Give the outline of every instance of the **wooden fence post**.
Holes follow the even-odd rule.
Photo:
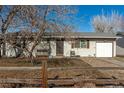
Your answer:
[[[48,78],[47,73],[47,61],[45,59],[42,63],[42,86],[43,88],[47,88],[48,87],[47,76]]]

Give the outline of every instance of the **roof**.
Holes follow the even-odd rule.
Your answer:
[[[107,33],[99,32],[61,32],[57,33],[59,32],[54,33],[56,32],[50,33],[51,32],[47,32],[43,34],[45,35],[42,37],[47,38],[120,38],[120,37],[113,33],[109,33],[105,32]],[[10,33],[6,34],[8,38],[10,36],[11,36],[15,37],[13,36],[17,37],[15,36],[19,37],[18,36],[23,36],[23,35],[27,37],[29,37],[34,36],[35,38],[36,33],[26,33],[22,35],[20,34],[22,33],[18,34],[20,33]],[[1,39],[3,37],[1,33],[0,35]]]
[[[120,36],[124,36],[124,32],[118,32],[117,35]]]
[[[59,38],[59,37],[63,38],[67,35],[68,36],[70,36],[72,38],[118,38],[120,37],[116,36],[117,35],[113,33],[109,33],[97,32],[70,32],[72,33],[67,33],[68,34],[64,35],[65,33],[61,34],[63,33],[59,34],[61,33],[52,33],[50,37]],[[47,34],[45,35],[49,37],[49,34]]]

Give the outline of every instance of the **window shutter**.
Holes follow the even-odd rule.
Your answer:
[[[75,43],[75,48],[80,48],[80,40],[76,40]]]
[[[89,48],[89,40],[87,40],[87,48]]]

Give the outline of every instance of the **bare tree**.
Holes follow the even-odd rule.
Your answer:
[[[113,12],[109,15],[105,15],[105,14],[94,16],[91,22],[92,22],[94,28],[96,32],[116,32],[121,30],[123,26],[123,16],[116,12]]]
[[[5,56],[6,56],[6,42],[7,42],[5,34],[12,28],[11,25],[13,25],[14,21],[13,23],[14,19],[18,19],[20,18],[20,20],[22,20],[26,19],[26,17],[32,18],[30,17],[32,17],[35,10],[34,10],[33,6],[27,6],[29,7],[25,6],[1,6],[0,16],[1,26],[0,26],[2,37],[3,37],[2,42],[2,55]],[[16,27],[15,29],[17,29]]]
[[[69,33],[72,29],[71,30],[71,25],[69,21],[72,20],[72,19],[76,12],[75,9],[70,6],[3,6],[2,10],[6,7],[5,11],[3,12],[3,14],[1,10],[1,19],[2,24],[1,28],[1,32],[3,36],[2,43],[3,48],[7,47],[5,45],[6,41],[8,43],[15,48],[17,48],[27,53],[27,55],[33,59],[33,52],[36,47],[44,38],[45,33],[65,33],[65,38],[67,35],[67,31],[69,35]],[[2,16],[5,12],[6,11],[7,12],[6,17],[4,17]],[[3,53],[5,56],[5,49],[3,49]],[[29,47],[30,45],[30,49]]]

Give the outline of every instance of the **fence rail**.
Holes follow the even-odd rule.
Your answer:
[[[72,70],[70,69],[75,70],[73,69],[80,70],[124,70],[124,67],[58,67],[54,68],[47,68],[48,72],[49,71],[53,70],[51,71],[58,70]],[[4,70],[8,71],[6,70],[40,70],[43,68],[41,67],[0,67],[0,71]]]
[[[78,80],[72,79],[58,79],[56,80],[48,80],[48,85],[53,84],[56,86],[62,86],[73,85],[80,82],[83,83],[87,83],[87,82],[91,83],[100,84],[123,84],[124,86],[124,79],[82,79]],[[41,84],[42,80],[40,79],[0,79],[0,83],[3,83],[1,84],[6,83],[4,84],[9,83],[10,83],[19,84],[17,83],[24,84]]]

